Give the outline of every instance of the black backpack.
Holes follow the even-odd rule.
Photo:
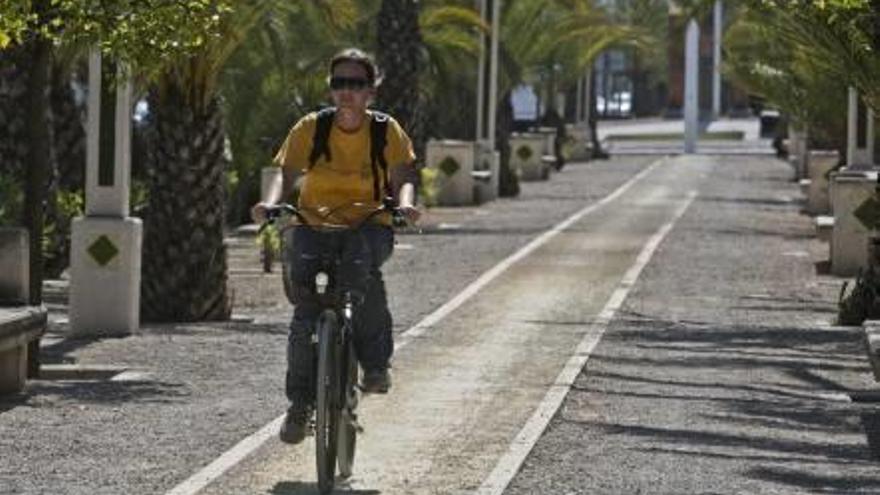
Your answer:
[[[384,155],[384,151],[387,141],[386,135],[387,131],[389,116],[383,112],[373,111],[370,126],[370,155],[373,179],[374,200],[379,201],[386,197],[391,197],[392,193],[388,173],[388,165]],[[309,169],[314,166],[318,159],[322,154],[327,162],[332,160],[329,146],[329,136],[331,131],[336,110],[336,107],[328,107],[318,111],[315,131],[313,137],[312,148],[309,158]]]

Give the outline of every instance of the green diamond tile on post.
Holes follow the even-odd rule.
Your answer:
[[[447,177],[451,177],[453,175],[461,168],[459,163],[451,156],[447,156],[438,166],[438,167]]]
[[[880,203],[876,195],[872,195],[854,210],[853,214],[866,228],[873,229],[880,227]]]
[[[101,266],[105,266],[119,254],[119,250],[106,235],[100,235],[87,249],[88,252],[95,261]]]

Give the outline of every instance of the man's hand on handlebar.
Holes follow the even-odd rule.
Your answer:
[[[257,224],[264,224],[267,220],[267,212],[273,205],[269,203],[261,202],[254,205],[251,210],[251,217],[253,221]]]
[[[404,206],[402,205],[398,207],[398,210],[403,216],[406,220],[408,224],[413,225],[417,223],[422,213],[416,207],[408,205]]]

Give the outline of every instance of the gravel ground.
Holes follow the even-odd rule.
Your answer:
[[[549,427],[505,493],[512,495],[540,493],[577,494],[833,494],[880,493],[880,477],[864,431],[873,433],[880,408],[871,402],[850,402],[847,397],[877,388],[869,372],[858,328],[832,327],[841,279],[816,273],[828,256],[828,247],[814,237],[810,218],[800,213],[799,195],[788,165],[768,158],[726,158],[717,166],[697,199],[654,255]]]
[[[260,274],[252,238],[234,237],[229,240],[232,279],[238,316],[229,323],[163,325],[145,325],[138,334],[122,339],[80,340],[65,339],[65,283],[48,283],[52,326],[42,348],[46,362],[86,365],[110,365],[147,373],[122,381],[100,380],[36,380],[29,383],[26,395],[0,399],[0,494],[64,493],[73,494],[164,493],[283,411],[284,344],[290,309],[284,302],[279,278]],[[475,278],[540,233],[591,202],[605,196],[654,160],[648,156],[571,165],[547,182],[524,184],[521,198],[500,200],[477,207],[430,209],[422,232],[399,235],[400,249],[385,269],[397,331],[403,331],[460,291]]]

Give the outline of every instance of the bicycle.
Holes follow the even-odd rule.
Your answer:
[[[330,257],[322,260],[322,268],[315,276],[315,289],[316,295],[323,308],[317,320],[313,341],[317,346],[318,363],[316,377],[317,392],[315,430],[318,485],[320,493],[325,494],[333,490],[337,465],[340,478],[345,479],[351,476],[355,455],[357,434],[363,432],[356,413],[359,397],[358,383],[359,373],[353,340],[355,301],[350,289],[339,294],[333,283],[336,279],[335,269],[341,261],[335,252]],[[358,229],[377,215],[386,212],[391,213],[393,226],[399,227],[406,224],[403,215],[390,199],[386,199],[380,207],[371,212],[354,227],[340,225],[323,229],[338,232]],[[260,227],[261,231],[285,214],[296,216],[303,226],[310,224],[297,207],[287,204],[280,204],[267,209],[265,223]]]

